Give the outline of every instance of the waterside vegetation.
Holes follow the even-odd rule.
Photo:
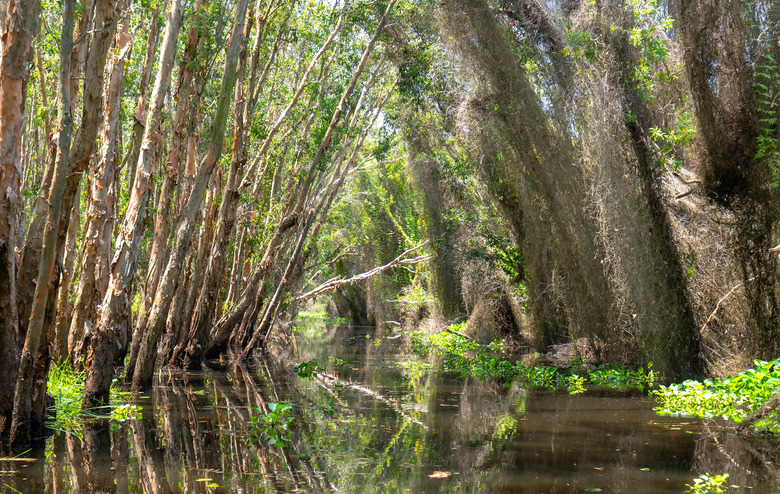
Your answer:
[[[109,417],[116,422],[137,416],[132,400],[115,397],[119,378],[135,397],[149,392],[161,370],[192,370],[252,361],[258,355],[293,346],[293,320],[316,303],[331,320],[372,325],[377,346],[391,332],[409,344],[409,373],[431,356],[452,373],[493,383],[539,386],[581,395],[591,387],[613,387],[643,394],[659,382],[681,382],[655,391],[668,412],[724,416],[769,431],[780,406],[774,361],[780,352],[780,3],[770,0],[441,0],[89,0],[8,0],[0,5],[0,444],[19,448],[47,438],[53,394],[63,417]],[[275,398],[251,405],[257,448],[288,443],[287,418],[300,412]],[[532,354],[571,344],[575,351],[569,361],[557,366],[515,355],[518,341]],[[321,374],[321,362],[297,366],[298,376]],[[580,364],[577,349],[588,351],[588,365]]]
[[[497,339],[487,344],[481,344],[473,339],[458,332],[465,324],[457,324],[449,327],[444,331],[432,334],[421,331],[412,332],[409,336],[411,353],[420,357],[438,356],[445,370],[458,373],[463,377],[471,377],[483,380],[493,379],[507,385],[516,380],[527,386],[547,388],[551,391],[565,389],[572,394],[582,393],[590,386],[595,386],[620,390],[634,389],[639,391],[650,390],[655,386],[657,377],[652,362],[648,363],[646,372],[643,367],[632,371],[627,365],[608,364],[595,366],[583,366],[581,359],[575,359],[566,367],[557,367],[549,365],[529,365],[510,357],[505,350],[503,342]]]

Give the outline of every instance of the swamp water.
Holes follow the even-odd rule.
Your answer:
[[[0,459],[0,493],[118,492],[123,493],[264,493],[269,492],[424,493],[445,492],[552,493],[609,492],[620,493],[679,493],[701,473],[730,473],[727,492],[780,493],[780,441],[767,438],[747,438],[723,431],[715,422],[655,415],[653,400],[639,394],[591,391],[581,395],[526,389],[517,384],[507,387],[436,371],[399,353],[398,340],[374,338],[370,328],[331,328],[315,338],[298,335],[299,358],[285,366],[261,362],[251,369],[235,366],[195,373],[161,373],[152,394],[135,396],[132,403],[142,408],[124,421],[92,421],[76,434],[61,433],[48,439],[42,449]],[[316,359],[325,371],[305,378],[295,373],[293,365]]]

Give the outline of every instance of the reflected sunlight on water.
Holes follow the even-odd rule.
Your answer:
[[[377,342],[371,328],[339,328],[316,340],[299,337],[299,357],[283,366],[260,361],[254,368],[232,366],[195,373],[162,373],[152,394],[135,396],[134,403],[142,407],[141,415],[123,422],[95,421],[85,425],[82,437],[65,433],[49,438],[42,449],[0,459],[0,491],[29,493],[58,492],[136,492],[153,493],[277,492],[420,493],[453,492],[572,493],[588,492],[679,493],[700,473],[729,473],[730,492],[768,493],[777,491],[779,444],[772,439],[743,437],[720,430],[712,422],[655,415],[651,398],[608,391],[572,395],[476,381],[433,370],[424,372],[397,364],[400,339]],[[309,378],[298,377],[292,367],[316,358],[322,371]],[[276,437],[281,447],[267,444]],[[277,406],[289,402],[292,410]]]

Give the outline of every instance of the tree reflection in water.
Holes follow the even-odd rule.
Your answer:
[[[105,419],[85,422],[82,433],[53,435],[41,449],[23,453],[0,451],[0,492],[47,493],[94,492],[164,494],[170,493],[269,492],[493,492],[497,491],[575,493],[592,487],[612,492],[681,492],[699,473],[730,473],[729,483],[742,486],[732,492],[771,492],[780,479],[778,446],[775,441],[726,433],[713,422],[655,416],[649,398],[602,392],[574,396],[477,381],[409,364],[400,365],[397,342],[376,343],[376,334],[334,332],[313,346],[300,345],[298,357],[285,356],[278,365],[260,359],[252,368],[231,364],[198,372],[160,374],[152,393],[132,398],[143,411],[122,423]],[[280,446],[269,446],[258,427],[272,403],[292,403],[292,435]],[[325,372],[303,379],[293,372],[294,363],[317,358]],[[344,363],[336,364],[316,352],[336,353]]]

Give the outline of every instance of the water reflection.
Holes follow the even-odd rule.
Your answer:
[[[470,492],[574,493],[595,491],[645,493],[680,492],[699,472],[730,473],[731,492],[776,492],[780,476],[780,448],[775,440],[736,436],[709,422],[655,416],[649,398],[604,392],[573,396],[481,382],[425,369],[420,362],[399,362],[398,340],[379,339],[367,329],[331,328],[312,337],[298,339],[297,356],[274,365],[265,360],[249,368],[237,364],[198,373],[162,373],[152,393],[133,398],[142,411],[125,422],[98,420],[86,423],[81,434],[62,434],[51,437],[42,449],[15,455],[0,450],[0,492],[47,493],[88,492],[198,493],[377,492],[397,493]],[[293,432],[281,447],[267,445],[268,437],[263,431],[276,403],[292,403]],[[305,380],[294,373],[293,364],[316,358],[326,372]]]

